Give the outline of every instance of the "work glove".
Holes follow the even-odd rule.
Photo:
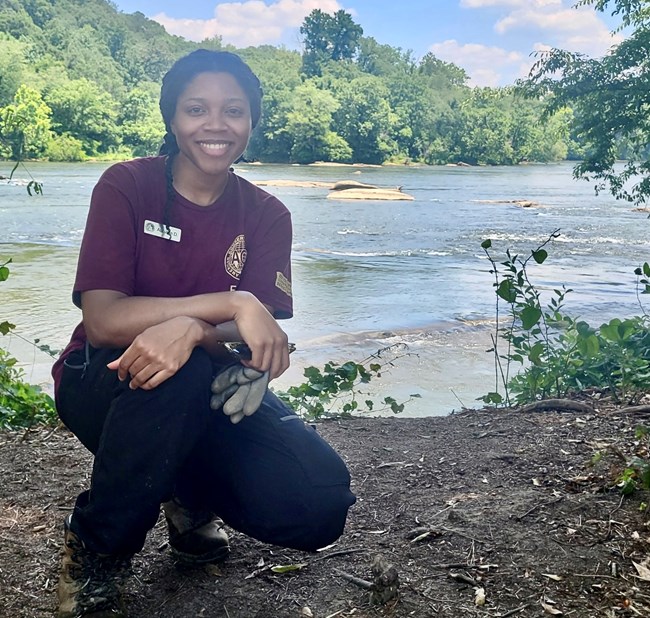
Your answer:
[[[211,385],[212,396],[210,403],[211,409],[216,410],[222,409],[224,413],[228,416],[233,424],[240,422],[245,416],[250,416],[258,409],[267,390],[269,379],[269,373],[258,371],[240,364],[236,364],[229,367],[216,376]]]

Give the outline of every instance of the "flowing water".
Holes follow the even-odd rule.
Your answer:
[[[293,354],[294,367],[277,382],[281,387],[300,381],[303,366],[331,361],[359,360],[387,345],[404,341],[413,355],[399,359],[373,388],[401,399],[415,392],[422,396],[407,406],[408,415],[445,414],[462,406],[476,406],[475,398],[494,387],[493,361],[488,349],[496,305],[489,265],[479,244],[486,238],[492,239],[494,256],[502,258],[506,249],[526,255],[558,228],[561,236],[548,247],[548,263],[531,268],[533,281],[545,292],[565,285],[575,291],[568,295],[567,311],[596,325],[612,317],[639,313],[633,269],[648,258],[647,242],[649,223],[644,215],[604,194],[596,197],[588,183],[573,181],[569,163],[495,168],[242,165],[237,171],[251,181],[279,179],[328,181],[353,180],[384,186],[401,186],[415,201],[342,201],[326,199],[326,188],[266,187],[290,208],[294,223],[294,280],[295,318],[283,324],[299,350]],[[15,175],[29,181],[28,172],[45,185],[43,196],[29,197],[21,183],[0,182],[0,263],[11,256],[11,277],[1,286],[2,318],[13,322],[19,335],[30,341],[36,338],[53,348],[62,348],[81,315],[69,298],[91,190],[106,164],[41,164],[19,169]],[[0,342],[23,362],[29,379],[46,383],[50,358],[14,334]],[[532,200],[539,205],[524,209],[508,200]]]

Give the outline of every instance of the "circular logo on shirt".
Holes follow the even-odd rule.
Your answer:
[[[235,239],[227,251],[224,262],[225,268],[228,274],[234,278],[239,279],[243,270],[247,257],[247,253],[244,235],[238,235]]]

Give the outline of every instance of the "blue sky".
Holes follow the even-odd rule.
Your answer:
[[[119,10],[128,13],[139,11],[164,25],[168,32],[194,40],[220,34],[223,41],[239,47],[264,44],[281,45],[294,49],[301,49],[299,28],[305,16],[317,8],[330,13],[342,9],[352,14],[355,22],[361,25],[365,35],[373,37],[380,43],[412,51],[416,60],[431,51],[440,59],[457,64],[467,71],[472,85],[495,86],[510,84],[517,78],[525,76],[533,61],[530,53],[553,47],[584,53],[593,57],[601,56],[622,37],[610,33],[619,22],[590,8],[573,8],[575,0],[373,0],[243,0],[236,1],[196,0],[187,3],[174,0],[115,0]]]

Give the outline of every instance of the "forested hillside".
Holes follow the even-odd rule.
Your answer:
[[[570,138],[571,110],[563,108],[544,125],[540,121],[542,102],[516,98],[512,88],[469,88],[465,71],[430,54],[418,60],[408,52],[363,36],[363,28],[342,10],[332,16],[315,9],[303,22],[304,53],[268,46],[237,50],[260,76],[265,93],[263,118],[246,154],[250,160],[309,163],[317,160],[368,163],[400,162],[494,164],[514,164],[524,161],[550,161],[581,155],[579,146]],[[7,158],[42,158],[57,161],[153,154],[157,151],[163,132],[157,101],[161,77],[176,58],[198,47],[225,48],[217,37],[198,44],[167,34],[163,27],[139,13],[126,15],[107,0],[4,0],[0,5],[0,156]]]

